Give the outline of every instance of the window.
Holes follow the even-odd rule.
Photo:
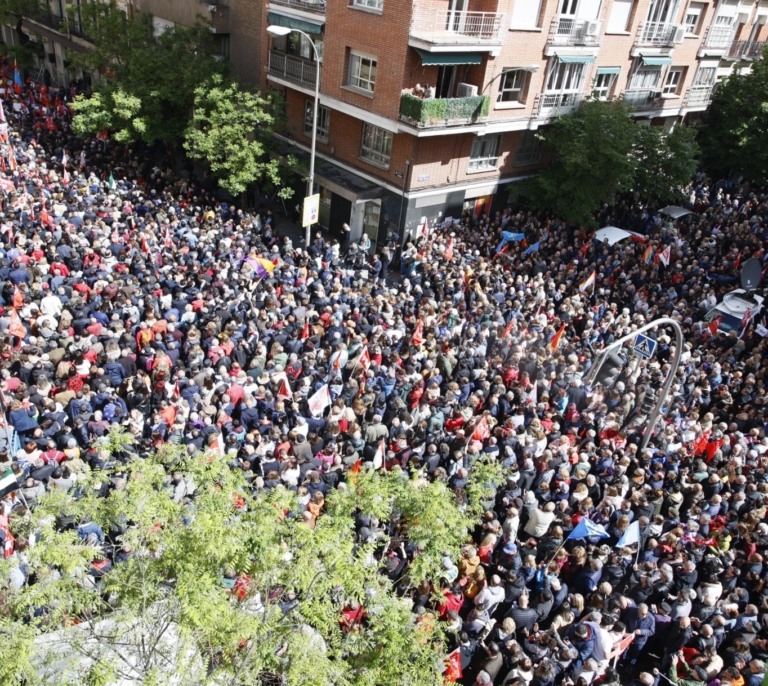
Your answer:
[[[377,66],[377,61],[375,57],[368,56],[352,52],[350,56],[349,75],[349,85],[373,93],[375,85]]]
[[[538,27],[541,10],[541,0],[515,0],[512,12],[511,29],[533,29]]]
[[[520,137],[520,141],[518,149],[515,156],[514,165],[517,167],[530,165],[539,162],[541,158],[541,141],[533,131],[523,131]]]
[[[678,68],[671,68],[668,73],[663,89],[663,95],[678,95],[680,85],[683,79],[684,68],[680,67]]]
[[[628,29],[634,0],[614,0],[606,29],[607,33],[619,33],[626,32]]]
[[[383,10],[383,0],[352,0],[351,5],[357,7],[359,7],[381,11]]]
[[[698,31],[701,18],[703,11],[703,3],[692,2],[686,12],[683,25],[685,26],[687,35],[698,35]]]
[[[593,87],[593,97],[599,100],[607,100],[611,97],[613,86],[615,81],[616,75],[613,71],[609,72],[602,72],[598,70]]]
[[[569,63],[557,61],[550,72],[546,87],[546,92],[552,93],[557,92],[580,92],[583,80],[585,65],[580,63]]]
[[[364,123],[360,157],[374,165],[385,168],[389,168],[393,135],[392,133],[368,123]]]
[[[661,71],[660,67],[650,67],[644,66],[637,70],[632,77],[630,85],[630,90],[652,90],[657,88],[661,77]]]
[[[328,141],[330,117],[330,109],[324,106],[318,105],[317,139],[326,142]],[[311,137],[313,128],[313,116],[314,100],[306,100],[305,108],[304,131],[305,135]]]
[[[526,73],[523,69],[515,69],[513,70],[505,71],[501,77],[498,97],[496,102],[505,102],[522,103],[523,99]]]
[[[710,86],[714,84],[716,76],[716,67],[701,67],[698,71],[694,83],[694,87],[701,87]]]
[[[477,137],[473,143],[470,158],[469,167],[469,171],[478,171],[494,169],[497,167],[498,159],[498,152],[501,138],[501,134],[488,136]]]

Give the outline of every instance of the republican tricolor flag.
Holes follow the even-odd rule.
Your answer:
[[[589,288],[594,287],[596,280],[596,272],[594,269],[591,273],[579,286],[579,292],[583,292]]]

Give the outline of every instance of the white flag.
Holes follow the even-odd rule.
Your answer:
[[[531,406],[537,404],[537,384],[534,384],[532,390],[528,393],[526,403],[527,406]]]
[[[386,445],[385,440],[383,437],[380,441],[377,449],[373,459],[373,464],[375,470],[381,468],[384,463],[385,454],[386,450]]]
[[[326,407],[331,406],[331,398],[328,384],[326,384],[308,399],[308,406],[313,417],[318,417],[322,415]]]
[[[666,246],[663,250],[658,253],[658,257],[659,261],[663,263],[665,267],[669,265],[670,260],[671,256],[671,250],[670,246]]]

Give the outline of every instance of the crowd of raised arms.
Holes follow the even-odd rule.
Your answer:
[[[105,467],[99,441],[116,425],[132,435],[131,459],[141,459],[167,442],[183,445],[190,455],[208,450],[244,474],[255,498],[280,487],[298,494],[297,526],[322,527],[325,497],[361,470],[395,470],[447,483],[461,508],[473,467],[481,458],[503,465],[504,477],[458,559],[446,555],[440,578],[408,579],[415,548],[386,535],[387,523],[360,511],[354,523],[359,541],[380,540],[381,573],[413,600],[414,622],[428,615],[448,629],[449,670],[464,684],[657,684],[756,686],[763,683],[768,652],[766,378],[764,312],[729,332],[702,319],[739,281],[740,264],[765,255],[768,200],[762,188],[697,175],[680,201],[694,212],[676,220],[625,202],[604,209],[595,220],[639,233],[636,239],[600,244],[588,228],[571,226],[545,213],[506,211],[445,222],[405,242],[400,254],[316,235],[308,250],[293,245],[270,210],[217,201],[212,187],[181,175],[141,148],[72,134],[68,104],[77,89],[49,89],[29,81],[17,89],[5,68],[0,225],[0,387],[13,436],[0,453],[0,543],[13,564],[0,586],[18,589],[35,582],[24,565],[28,541],[14,533],[14,523],[55,488],[76,494],[87,474]],[[640,449],[649,398],[658,392],[675,351],[666,329],[656,330],[657,351],[650,360],[622,352],[623,366],[609,385],[588,384],[587,374],[603,347],[660,316],[676,318],[686,335],[682,360],[649,445]],[[88,519],[68,523],[83,541],[103,547],[106,564],[92,570],[90,583],[131,556],[132,551]],[[194,502],[195,483],[173,471],[168,497]],[[345,618],[364,616],[346,606]]]

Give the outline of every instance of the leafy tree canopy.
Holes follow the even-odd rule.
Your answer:
[[[93,48],[85,53],[72,55],[73,63],[87,71],[97,71],[102,76],[90,97],[77,99],[74,104],[76,112],[75,125],[78,131],[97,133],[104,121],[121,132],[122,140],[141,140],[149,145],[161,140],[171,146],[179,144],[190,119],[197,87],[215,75],[226,73],[226,64],[218,60],[209,28],[201,21],[191,28],[176,26],[154,36],[151,14],[137,12],[132,19],[112,4],[89,3],[82,6],[83,31],[92,38]]]
[[[93,473],[72,492],[51,490],[31,513],[13,514],[13,529],[24,542],[26,573],[35,582],[8,589],[0,598],[0,628],[6,650],[0,665],[0,682],[7,684],[109,684],[123,677],[144,684],[261,684],[280,683],[325,686],[441,685],[442,638],[438,624],[414,622],[408,599],[396,594],[373,554],[379,542],[360,545],[355,539],[354,514],[374,514],[419,547],[406,583],[439,578],[443,555],[456,557],[491,492],[487,487],[504,479],[499,465],[481,461],[473,471],[468,506],[460,509],[447,485],[410,478],[401,471],[360,473],[351,483],[330,493],[314,530],[301,520],[295,494],[281,487],[253,496],[242,474],[215,454],[188,455],[183,446],[168,444],[146,459],[132,458],[130,437],[113,430],[102,445],[102,455],[111,467]],[[351,600],[365,606],[366,619],[345,632],[340,623],[340,611]],[[94,583],[94,565],[104,558],[104,544],[120,551],[120,559]],[[195,486],[193,497],[175,497],[170,473],[179,473]],[[0,562],[0,576],[8,577],[13,560]]]
[[[236,82],[225,83],[221,75],[214,75],[211,80],[198,87],[194,94],[194,114],[187,130],[184,147],[191,157],[206,161],[222,187],[234,195],[244,192],[253,181],[266,177],[275,184],[279,183],[279,170],[280,160],[267,160],[263,138],[273,126],[274,119],[270,111],[271,102],[262,98],[259,94],[240,88]]]
[[[592,214],[604,203],[613,203],[619,193],[634,190],[643,202],[655,203],[674,198],[695,170],[697,149],[691,132],[685,126],[678,126],[668,135],[659,127],[650,127],[637,121],[620,100],[608,102],[587,99],[570,113],[559,117],[538,134],[553,153],[552,163],[534,178],[511,187],[512,197],[522,195],[528,198],[538,207],[551,210],[559,216],[575,224],[593,222]]]
[[[713,173],[727,175],[735,171],[757,182],[768,181],[768,149],[765,144],[765,133],[768,129],[768,62],[764,59],[753,60],[751,73],[734,72],[718,86],[706,116],[706,124],[701,130],[699,138],[705,167]]]

